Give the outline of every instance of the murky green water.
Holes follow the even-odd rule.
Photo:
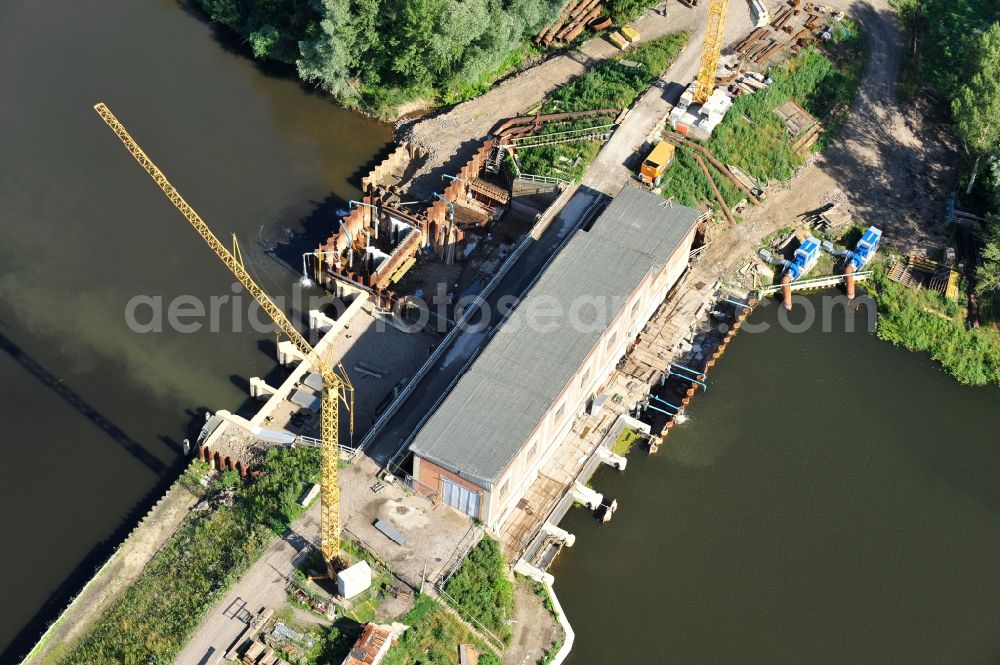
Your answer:
[[[44,620],[63,605],[135,519],[128,513],[159,494],[161,484],[174,476],[181,442],[197,408],[238,408],[246,396],[243,380],[274,369],[268,335],[218,333],[135,335],[124,324],[124,306],[136,293],[162,297],[228,295],[233,280],[91,109],[104,100],[220,237],[239,232],[249,268],[272,294],[287,293],[296,276],[292,270],[311,243],[293,234],[320,235],[333,227],[333,210],[358,192],[359,176],[390,140],[391,128],[346,112],[302,88],[292,77],[261,71],[234,45],[218,38],[211,27],[177,0],[96,0],[92,2],[8,0],[0,4],[0,289],[0,409],[4,457],[0,472],[5,535],[0,561],[0,652],[33,617]],[[30,643],[36,626],[20,636]]]
[[[626,473],[603,469],[594,479],[594,488],[618,500],[621,507],[611,523],[599,526],[585,511],[573,509],[561,525],[578,536],[576,547],[562,552],[553,568],[557,591],[577,635],[572,665],[603,665],[607,663],[789,665],[1000,663],[1000,565],[1000,389],[960,387],[925,357],[891,347],[866,333],[789,333],[775,327],[763,334],[739,334],[710,376],[708,391],[695,397],[687,424],[674,428],[657,456],[633,452]],[[777,306],[755,311],[752,322],[776,322]]]

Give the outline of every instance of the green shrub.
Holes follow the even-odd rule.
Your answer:
[[[933,313],[950,310],[942,296],[935,291],[910,289],[887,279],[884,268],[876,272],[871,283],[874,287],[872,294],[878,304],[878,336],[882,339],[915,351],[926,351],[961,383],[971,385],[1000,384],[1000,332],[993,328],[967,329],[962,315],[949,320]]]
[[[446,585],[445,592],[457,603],[457,608],[483,625],[495,635],[509,643],[512,633],[507,621],[512,617],[514,607],[512,583],[508,577],[507,564],[497,541],[485,536],[475,547]]]
[[[623,25],[634,20],[644,13],[649,8],[657,4],[660,0],[609,0],[608,5],[609,12],[616,24]]]
[[[417,598],[414,608],[398,621],[409,627],[400,638],[396,647],[389,651],[384,661],[384,665],[458,665],[458,645],[462,643],[470,643],[477,646],[483,654],[479,663],[483,663],[488,652],[476,638],[450,613],[427,595],[422,595]]]
[[[192,513],[137,578],[74,645],[61,662],[68,664],[122,663],[126,665],[171,662],[200,621],[202,616],[261,554],[276,532],[283,531],[301,510],[297,503],[304,483],[317,480],[319,453],[313,449],[274,449],[269,452],[262,469],[265,473],[257,482],[237,487],[235,501],[231,507],[222,506],[206,513]],[[232,478],[221,474],[223,484]]]
[[[763,183],[788,180],[803,161],[802,157],[794,153],[786,129],[773,111],[787,101],[794,100],[816,117],[823,119],[835,108],[849,106],[859,83],[863,62],[860,56],[861,46],[850,40],[833,47],[835,53],[824,53],[812,46],[770,72],[773,83],[764,90],[738,97],[724,120],[705,144],[721,163],[738,167]],[[677,158],[664,177],[661,193],[684,205],[693,206],[708,203],[717,209],[714,194],[698,164],[690,157],[688,149],[680,148]],[[741,191],[705,162],[728,205],[732,206],[744,197]],[[816,143],[816,149],[822,149],[834,132],[835,128],[828,128]],[[833,64],[833,57],[845,63],[839,68]]]
[[[628,52],[627,58],[640,66],[626,66],[619,63],[622,57],[602,62],[573,81],[557,88],[545,101],[540,111],[545,114],[606,109],[623,109],[631,105],[665,70],[676,57],[687,41],[688,33],[675,33],[644,43]],[[520,150],[519,155],[522,171],[526,173],[555,177],[567,180],[579,179],[601,148],[600,142],[583,140]],[[585,119],[549,125],[543,129],[542,134],[582,129],[609,124],[609,119],[604,117],[597,119]]]

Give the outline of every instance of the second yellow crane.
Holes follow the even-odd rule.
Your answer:
[[[716,73],[720,59],[724,36],[729,0],[711,0],[708,10],[708,18],[699,71],[695,84],[693,100],[697,104],[703,104],[708,100],[715,88]]]
[[[166,177],[146,154],[105,104],[99,103],[94,106],[95,111],[115,133],[130,153],[217,256],[270,317],[278,328],[295,346],[314,370],[322,376],[321,437],[321,550],[331,578],[336,576],[335,566],[340,555],[341,524],[337,475],[339,458],[339,404],[342,399],[347,403],[346,390],[354,391],[343,370],[338,373],[331,364],[319,355],[281,310],[247,272],[236,244],[232,252],[224,246],[210,228],[169,182]]]

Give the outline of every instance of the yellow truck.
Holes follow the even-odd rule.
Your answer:
[[[664,172],[672,162],[674,158],[676,149],[674,145],[665,141],[660,141],[653,149],[642,164],[640,170],[640,178],[644,183],[654,186],[659,184]]]

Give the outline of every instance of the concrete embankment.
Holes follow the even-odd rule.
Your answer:
[[[51,624],[24,661],[25,665],[39,665],[56,662],[74,640],[84,634],[101,614],[138,576],[183,521],[198,498],[180,482],[175,482],[81,590],[57,619]]]

